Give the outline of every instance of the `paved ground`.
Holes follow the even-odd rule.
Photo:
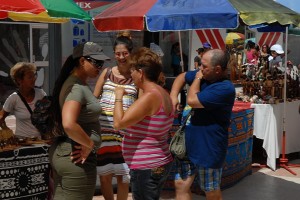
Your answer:
[[[224,200],[241,200],[239,199],[247,200],[251,200],[255,199],[260,200],[267,200],[272,199],[272,200],[295,199],[299,199],[300,191],[300,167],[290,168],[293,172],[295,172],[297,175],[292,174],[284,168],[280,168],[274,171],[268,168],[261,168],[253,167],[253,174],[246,177],[238,183],[232,187],[222,191],[223,197]],[[163,191],[160,200],[174,200],[175,198],[174,192],[170,191]],[[205,200],[205,196],[193,194],[193,200]],[[96,195],[92,200],[104,200],[103,195]],[[292,160],[296,163],[300,163],[300,160]],[[132,200],[130,193],[128,199],[128,200]]]

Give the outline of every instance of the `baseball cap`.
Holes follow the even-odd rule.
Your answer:
[[[273,51],[274,51],[279,54],[283,54],[284,52],[281,45],[277,44],[273,44],[275,45],[271,46],[270,50]]]
[[[82,43],[74,47],[73,54],[73,59],[79,58],[85,56],[91,57],[92,58],[96,60],[110,60],[110,58],[103,53],[103,48],[99,45],[93,42],[84,42],[86,43]]]
[[[204,42],[203,44],[203,48],[205,48],[210,49],[211,47],[211,46],[208,42]]]

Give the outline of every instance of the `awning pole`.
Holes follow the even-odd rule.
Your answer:
[[[181,61],[180,63],[181,67],[183,73],[184,71],[184,66],[183,55],[182,48],[181,37],[181,33],[182,32],[178,31],[178,37],[179,43],[180,53]]]

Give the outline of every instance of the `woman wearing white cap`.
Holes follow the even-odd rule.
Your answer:
[[[281,45],[277,44],[275,44],[270,48],[271,52],[271,56],[269,58],[269,70],[271,74],[273,76],[278,73],[283,73],[285,70],[282,64],[282,57],[284,56],[284,52]]]

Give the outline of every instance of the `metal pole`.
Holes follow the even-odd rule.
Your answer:
[[[178,31],[178,37],[179,43],[180,53],[181,61],[180,63],[181,67],[183,73],[184,71],[184,66],[183,55],[182,48],[181,37],[181,33],[182,32]]]
[[[286,97],[287,91],[286,93],[287,89],[287,67],[288,55],[287,51],[288,41],[288,25],[286,28],[285,34],[286,32],[285,37],[285,60],[284,65],[285,69],[284,74],[284,98],[283,115],[283,131],[286,131],[285,125],[286,115]]]

